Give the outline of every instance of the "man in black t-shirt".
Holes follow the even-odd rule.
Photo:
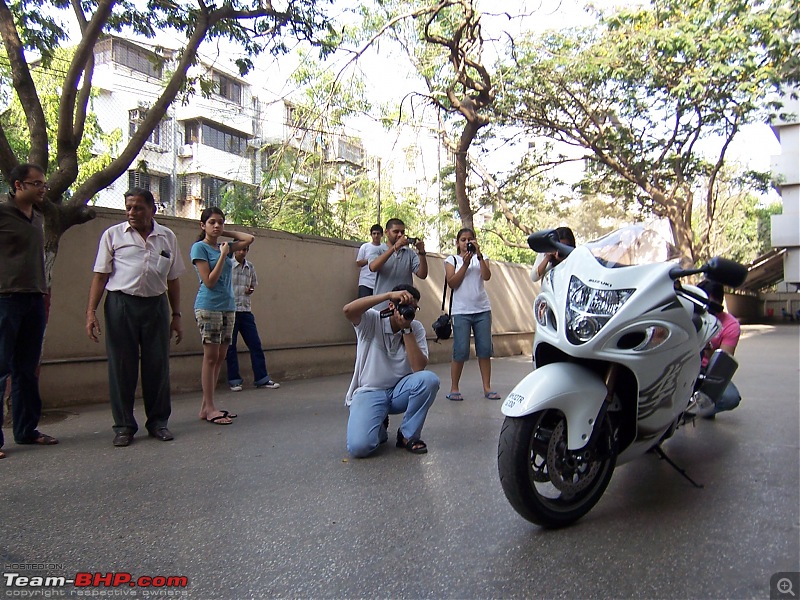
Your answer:
[[[0,382],[11,376],[11,388],[13,432],[15,443],[49,445],[59,443],[56,439],[37,430],[42,408],[37,372],[43,343],[46,322],[45,297],[47,290],[45,276],[43,218],[41,210],[47,188],[43,168],[30,164],[21,164],[12,170],[9,179],[10,190],[7,201],[0,203],[0,264],[4,265],[0,273]],[[0,449],[5,441],[0,428]],[[2,403],[0,403],[0,421],[2,421]],[[6,455],[0,450],[0,459]]]

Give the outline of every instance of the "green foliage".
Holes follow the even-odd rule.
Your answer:
[[[239,184],[232,183],[226,186],[221,198],[220,207],[226,215],[227,221],[252,227],[267,227],[266,218],[256,197],[255,191],[252,187]]]
[[[267,51],[277,55],[289,50],[283,37],[285,28],[291,29],[293,36],[317,46],[324,56],[333,50],[336,39],[330,35],[327,17],[323,11],[323,6],[331,4],[331,0],[289,0],[283,3],[280,10],[265,10],[264,3],[257,0],[223,0],[209,4],[186,0],[149,0],[145,1],[117,0],[106,23],[105,32],[128,33],[153,39],[158,33],[170,31],[178,38],[188,38],[199,21],[215,10],[223,10],[229,16],[215,21],[205,41],[223,40],[240,45],[244,56],[237,62],[242,75],[253,67],[250,58]],[[12,0],[8,5],[16,18],[18,32],[26,50],[38,52],[47,63],[58,47],[68,39],[61,11],[72,10],[73,0],[48,0],[54,10],[42,11],[42,0]],[[97,2],[81,2],[86,20],[91,18],[97,8]],[[252,18],[243,18],[249,11]]]
[[[0,129],[0,139],[16,138],[17,147],[0,143],[0,168],[6,175],[21,159],[51,165],[47,199],[55,208],[46,212],[46,227],[49,247],[54,251],[64,230],[94,216],[83,207],[99,191],[121,176],[132,163],[175,99],[191,92],[208,93],[208,82],[187,76],[188,69],[195,64],[202,44],[235,44],[243,53],[236,62],[242,75],[253,67],[253,58],[263,52],[278,54],[288,51],[286,37],[317,47],[323,56],[332,50],[334,41],[324,8],[331,0],[285,0],[278,9],[260,0],[222,0],[211,4],[194,0],[113,0],[109,1],[39,0],[10,0],[0,12],[0,32],[8,60],[0,65],[5,77],[2,93],[8,103],[18,96],[25,117],[16,121],[30,128],[28,154],[19,132]],[[91,155],[79,155],[79,149],[90,147],[99,135],[89,107],[93,62],[89,54],[104,34],[118,34],[123,37],[146,38],[169,36],[182,46],[164,81],[163,91],[125,147],[120,149],[110,161]],[[39,57],[40,67],[58,74],[44,85],[31,75],[32,67],[28,57]],[[81,30],[73,59],[65,59],[58,50],[70,37],[67,32]],[[120,137],[103,140],[113,149]],[[87,167],[95,172],[84,178]],[[44,112],[57,114],[55,121]]]
[[[264,226],[300,233],[361,240],[375,221],[377,209],[377,188],[366,165],[353,163],[340,157],[337,148],[327,146],[330,141],[337,143],[341,140],[355,148],[360,146],[360,140],[344,135],[344,122],[350,117],[368,112],[371,108],[363,79],[357,76],[346,77],[332,72],[310,53],[300,51],[300,63],[291,76],[299,91],[292,99],[292,123],[298,134],[282,144],[262,149],[267,156],[262,178],[260,195],[257,205],[236,213],[253,220],[252,211]]]
[[[779,201],[765,206],[757,195],[744,192],[735,193],[721,201],[720,209],[724,211],[725,218],[716,220],[710,232],[696,231],[696,237],[701,238],[706,234],[708,242],[702,255],[702,261],[714,256],[722,256],[746,264],[771,250],[771,215],[781,213],[782,207]]]
[[[122,138],[122,131],[118,129],[105,133],[100,126],[97,117],[93,112],[88,112],[86,119],[84,133],[77,150],[78,173],[73,185],[65,194],[69,195],[92,175],[101,171],[109,165]],[[31,73],[44,112],[48,139],[56,139],[61,93],[60,86],[64,71],[68,66],[74,54],[74,48],[59,48],[52,51],[47,62],[41,62],[32,69]],[[9,93],[7,97],[8,103],[6,110],[0,115],[0,124],[15,155],[21,157],[29,157],[31,149],[30,132],[24,111],[18,95]],[[8,58],[4,51],[0,50],[1,77],[5,80],[9,73]],[[58,168],[55,154],[51,154],[47,170],[51,172]],[[99,154],[96,148],[103,148],[107,150]],[[92,93],[92,100],[97,94]]]
[[[529,135],[544,136],[581,152],[588,165],[583,185],[584,194],[608,194],[626,207],[635,207],[669,219],[678,245],[692,261],[697,260],[702,247],[692,237],[693,206],[699,201],[707,206],[701,215],[715,215],[708,207],[713,203],[717,178],[726,161],[727,146],[743,124],[764,119],[775,107],[774,94],[781,86],[797,82],[798,31],[797,12],[788,0],[766,3],[744,0],[722,0],[712,3],[701,0],[665,0],[646,6],[636,6],[601,18],[597,27],[550,32],[538,37],[516,40],[512,57],[501,69],[504,86],[497,113],[503,123],[523,128]],[[718,150],[711,152],[700,141],[715,139]],[[697,199],[695,190],[705,184],[706,197]]]

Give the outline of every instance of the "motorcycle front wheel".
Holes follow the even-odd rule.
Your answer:
[[[547,410],[522,417],[506,417],[502,428],[498,448],[498,468],[503,490],[512,507],[524,518],[540,526],[555,528],[571,524],[590,511],[601,497],[610,481],[616,462],[613,428],[606,417],[594,447],[571,452],[567,449],[566,420],[561,411]]]

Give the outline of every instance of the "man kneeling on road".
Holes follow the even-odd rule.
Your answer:
[[[358,458],[366,457],[388,440],[388,414],[406,413],[397,434],[397,446],[415,454],[427,453],[427,445],[419,438],[427,413],[435,398],[440,384],[438,376],[425,369],[428,362],[428,349],[423,325],[414,319],[421,293],[411,285],[400,284],[390,292],[356,299],[343,307],[346,318],[354,325],[357,336],[357,350],[354,374],[345,401],[350,411],[347,429],[347,449],[352,456]],[[388,301],[388,308],[382,311],[372,308]]]

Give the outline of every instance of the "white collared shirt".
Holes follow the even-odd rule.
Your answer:
[[[169,229],[153,221],[153,230],[146,240],[126,222],[115,225],[109,228],[102,234],[93,271],[97,273],[109,273],[109,278],[105,288],[109,291],[118,291],[131,295],[142,297],[152,297],[161,295],[167,291],[167,282],[178,278],[185,270],[175,234]]]

